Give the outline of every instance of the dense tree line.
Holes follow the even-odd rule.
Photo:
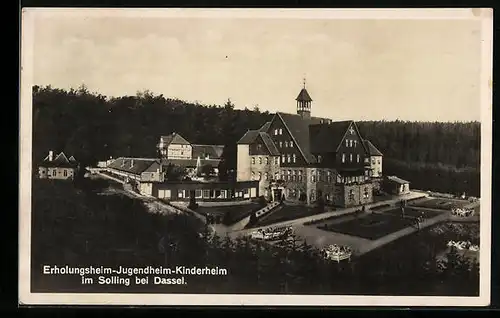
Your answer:
[[[193,143],[225,144],[220,170],[223,177],[227,177],[227,170],[236,169],[236,142],[249,129],[256,129],[272,118],[272,114],[254,109],[237,110],[229,99],[224,105],[202,105],[169,98],[146,91],[130,96],[111,98],[88,91],[85,87],[69,90],[35,86],[33,90],[33,158],[35,163],[44,158],[48,150],[63,151],[74,156],[85,166],[110,157],[127,156],[157,157],[156,145],[160,136],[177,132]],[[417,188],[448,192],[466,192],[473,195],[479,195],[480,124],[476,122],[464,123],[432,123],[395,121],[359,122],[360,132],[385,154],[385,174],[397,174],[409,179]],[[425,182],[426,177],[433,178],[437,182]]]
[[[235,241],[212,234],[208,227],[195,218],[185,215],[169,215],[153,214],[147,210],[141,201],[118,195],[99,195],[99,187],[89,181],[79,181],[74,188],[70,183],[34,179],[32,229],[32,276],[33,291],[65,292],[74,291],[126,292],[141,291],[230,293],[365,294],[398,295],[478,295],[478,265],[454,253],[449,254],[447,263],[436,261],[436,256],[445,246],[447,238],[426,231],[404,238],[349,262],[337,263],[326,261],[319,256],[319,251],[306,244],[283,240],[278,247],[242,238]],[[187,276],[188,286],[116,286],[82,285],[79,276],[42,275],[42,266],[50,264],[76,266],[126,266],[141,267],[150,265],[165,266],[217,266],[228,270],[228,276]]]

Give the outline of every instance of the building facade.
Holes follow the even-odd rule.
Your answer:
[[[278,157],[279,166],[275,165],[274,174],[270,182],[260,184],[261,193],[272,193],[274,198],[283,196],[285,200],[298,201],[311,204],[321,198],[331,205],[346,207],[360,205],[373,202],[373,187],[374,171],[378,177],[382,175],[382,154],[368,141],[362,138],[355,121],[334,121],[330,119],[311,116],[312,100],[304,85],[296,99],[297,105],[297,114],[292,114],[277,112],[272,119],[257,130],[259,134],[266,133],[277,151],[273,153],[273,157]],[[238,144],[237,167],[238,181],[249,180],[257,173],[262,172],[259,165],[255,166],[251,148],[257,145],[254,131],[248,131]],[[373,167],[371,163],[372,157],[376,159]]]
[[[223,145],[216,145],[194,144],[191,143],[179,134],[175,132],[167,136],[161,136],[158,145],[157,145],[162,164],[164,168],[170,164],[182,167],[186,169],[188,176],[193,178],[200,173],[204,166],[211,166],[213,176],[218,176],[218,168],[222,155],[224,147]]]
[[[107,166],[106,172],[122,180],[127,184],[133,184],[140,193],[146,195],[152,195],[152,183],[160,183],[165,181],[165,174],[158,159],[146,158],[131,158],[121,157],[116,159]]]
[[[267,198],[271,197],[270,189],[270,185],[273,180],[279,179],[280,167],[280,154],[269,135],[265,132],[254,130],[250,130],[237,142],[237,149],[238,153],[237,158],[237,181],[246,181],[250,180],[259,182],[259,193]]]
[[[52,149],[40,164],[38,168],[38,175],[40,179],[46,179],[69,180],[74,180],[75,177],[79,168],[79,166],[75,158],[72,155],[69,159],[63,152],[59,153],[54,159],[54,157]]]

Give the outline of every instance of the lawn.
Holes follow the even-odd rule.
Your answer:
[[[348,220],[350,221],[327,225],[327,227],[319,227],[323,230],[345,234],[373,240],[375,240],[408,227],[412,224],[412,220],[404,219],[388,214],[369,214],[358,219]]]
[[[419,208],[408,208],[408,206],[405,210],[405,216],[407,216],[415,218],[419,216],[421,216],[425,219],[429,219],[439,215],[444,212],[430,211],[421,211],[417,209]],[[396,208],[394,209],[388,210],[381,212],[383,213],[387,213],[396,216],[400,216],[401,212],[400,208]]]
[[[462,207],[468,204],[470,202],[463,200],[465,201],[451,200],[439,198],[433,198],[432,199],[421,201],[419,201],[412,203],[410,201],[409,205],[412,206],[427,208],[437,209],[448,210],[452,210],[453,208]]]
[[[280,209],[276,211],[272,212],[267,216],[258,222],[257,225],[260,226],[268,225],[276,223],[295,219],[310,216],[319,213],[316,209],[309,207],[297,205],[286,205]]]
[[[199,206],[196,211],[204,215],[210,214],[216,217],[223,218],[226,213],[229,213],[229,216],[227,220],[226,225],[233,224],[241,220],[247,216],[254,211],[258,210],[260,204],[254,203],[250,203],[248,204],[244,204],[227,206],[205,207]]]

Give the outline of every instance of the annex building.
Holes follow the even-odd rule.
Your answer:
[[[296,114],[277,112],[272,119],[257,130],[250,130],[237,142],[237,181],[259,180],[259,193],[271,200],[285,199],[291,201],[299,201],[311,204],[321,197],[330,205],[349,207],[373,202],[373,187],[379,187],[382,175],[382,162],[383,154],[370,142],[361,135],[355,122],[351,120],[345,121],[334,121],[330,119],[311,116],[312,99],[304,85],[296,99]]]

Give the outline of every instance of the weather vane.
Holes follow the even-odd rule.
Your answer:
[[[306,79],[304,76],[303,81],[303,87],[306,88]]]

